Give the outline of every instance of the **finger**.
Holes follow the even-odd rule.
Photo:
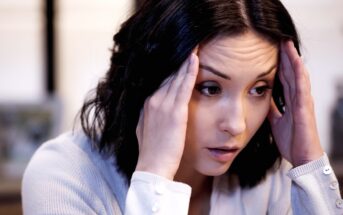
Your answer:
[[[279,75],[279,78],[283,88],[283,92],[285,100],[285,111],[288,110],[286,111],[290,111],[292,110],[290,94],[290,90],[289,90],[290,88],[288,84],[285,79],[284,75],[282,71],[280,71],[278,75]]]
[[[290,95],[291,101],[295,99],[296,91],[296,87],[294,70],[293,66],[290,60],[289,55],[290,53],[286,51],[290,48],[283,43],[281,46],[281,58],[282,68],[281,73],[282,71],[285,80],[288,84],[289,88],[288,89]]]
[[[159,88],[165,87],[168,83],[169,85],[173,79],[175,75],[171,75],[165,79],[160,85]],[[168,85],[167,88],[169,87]]]
[[[300,56],[298,54],[292,42],[288,42],[286,43],[288,55],[290,56],[290,60],[294,71],[295,76],[296,92],[297,99],[297,103],[301,105],[305,104],[310,99],[311,89],[309,75]]]
[[[169,87],[166,97],[167,102],[174,102],[181,84],[182,84],[183,81],[187,73],[188,65],[190,61],[190,55],[183,63],[172,81]]]
[[[199,61],[198,56],[194,53],[192,53],[190,57],[186,75],[177,95],[175,102],[177,104],[188,104],[190,100],[194,87],[199,68]]]
[[[191,59],[191,55],[187,58],[188,59],[184,61],[177,74],[177,77],[173,79],[173,84],[170,86],[169,91],[174,97],[175,99],[176,95],[176,94],[180,87],[184,79],[185,78],[188,71],[188,67]],[[192,51],[192,53],[197,54],[199,49],[199,45],[197,45]]]
[[[298,53],[295,47],[293,42],[291,41],[286,41],[283,45],[285,52],[286,52],[289,59],[292,67],[294,68],[292,69],[295,69],[295,65],[299,59],[300,61],[301,59],[301,58]]]
[[[193,53],[198,56],[199,52],[199,45],[198,45],[192,50],[192,54]]]
[[[162,102],[166,95],[174,78],[175,75],[171,75],[165,79],[161,84],[159,88],[154,92],[152,96],[156,97],[156,98]]]
[[[310,82],[309,75],[301,59],[300,59],[296,62],[295,66],[296,70],[296,82],[297,90],[296,92],[298,100],[297,99],[297,104],[301,106],[308,104],[312,100],[311,93],[311,86]]]

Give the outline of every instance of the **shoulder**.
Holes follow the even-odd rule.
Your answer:
[[[109,156],[101,155],[97,150],[93,149],[89,140],[84,134],[80,132],[76,133],[68,132],[44,143],[39,147],[31,159],[24,173],[24,179],[31,174],[38,174],[40,177],[53,176],[57,177],[69,175],[75,177],[82,177],[87,178],[92,176],[91,173],[98,172],[100,173],[101,168],[110,167],[115,170],[115,162],[113,157]]]
[[[124,193],[125,187],[125,181],[117,171],[113,156],[109,156],[101,155],[97,150],[93,149],[87,137],[81,132],[70,132],[61,135],[54,139],[50,140],[43,144],[35,153],[28,165],[23,176],[22,187],[22,195],[24,211],[37,210],[42,210],[46,212],[62,212],[62,207],[69,211],[80,212],[101,213],[101,211],[108,211],[108,206],[105,202],[115,199],[115,193]],[[117,185],[113,184],[113,181],[118,181]],[[43,201],[45,204],[38,204]]]

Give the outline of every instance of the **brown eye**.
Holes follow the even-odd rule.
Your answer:
[[[221,88],[214,82],[203,82],[205,83],[201,83],[197,85],[196,86],[196,90],[198,90],[202,95],[209,96],[213,96],[221,93]]]
[[[266,91],[270,89],[270,87],[266,86],[259,86],[261,87],[256,87],[250,90],[249,93],[254,96],[261,97],[259,96],[264,96],[266,92]]]

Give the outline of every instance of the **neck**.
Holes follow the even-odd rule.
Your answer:
[[[179,169],[175,176],[174,180],[185,183],[192,187],[192,195],[191,197],[192,199],[209,194],[210,196],[212,189],[212,185],[213,177],[211,176],[207,176],[203,175],[196,171],[192,168],[188,168],[184,166],[180,165]]]
[[[192,193],[190,201],[189,210],[188,214],[190,215],[197,214],[195,215],[210,214],[210,203],[211,199],[212,185],[213,177],[203,175],[196,171],[192,168],[188,168],[184,166],[180,165],[179,169],[174,179],[181,182],[188,184],[192,187]]]

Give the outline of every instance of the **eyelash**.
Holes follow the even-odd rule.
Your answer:
[[[196,85],[195,89],[203,95],[206,96],[211,97],[215,95],[215,94],[220,94],[221,92],[221,88],[215,85],[207,85],[206,87],[206,83],[201,83]],[[208,92],[210,92],[209,90],[211,89],[216,91],[216,92],[214,95],[214,93],[212,94]],[[204,91],[207,90],[207,92]]]
[[[197,84],[195,87],[196,90],[201,94],[208,97],[212,97],[221,93],[222,91],[222,90],[218,84],[212,83],[211,85],[207,82],[208,83],[204,82]],[[267,85],[263,85],[263,86],[256,87],[249,91],[249,94],[253,96],[256,97],[261,97],[261,98],[265,97],[267,91],[272,89],[271,87]],[[250,92],[253,90],[257,93],[259,92],[257,91],[263,91],[258,94],[260,95],[252,95],[253,93]],[[211,89],[212,91],[212,92],[210,91]],[[205,91],[206,89],[206,93]]]
[[[255,90],[256,92],[260,90],[262,90],[261,94],[260,94],[255,97],[265,97],[267,90],[269,90],[272,88],[267,85],[263,85],[265,86],[261,86],[253,88],[252,90]]]

